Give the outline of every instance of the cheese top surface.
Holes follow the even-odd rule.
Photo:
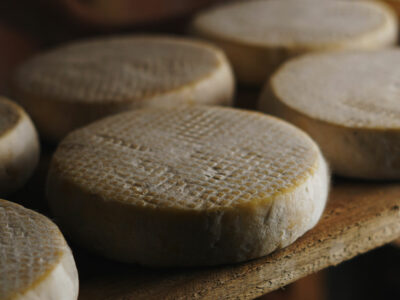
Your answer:
[[[47,218],[35,212],[13,203],[4,200],[0,200],[0,299],[12,299],[16,296],[24,293],[36,285],[56,266],[67,246],[65,241],[62,235],[56,226]]]
[[[54,100],[90,103],[108,103],[138,101],[189,86],[209,76],[220,67],[222,53],[217,49],[202,43],[176,38],[143,36],[141,37],[121,37],[91,40],[76,43],[61,47],[40,55],[30,60],[21,66],[17,72],[15,80],[17,88],[21,91],[37,97],[46,97]]]
[[[381,5],[372,2],[304,0],[256,0],[254,1],[246,1],[223,5],[205,12],[197,16],[194,21],[194,26],[201,32],[229,40],[263,46],[307,47],[323,47],[360,37],[386,26],[388,22],[395,18]]]
[[[10,101],[4,98],[0,97],[0,137],[15,126],[19,121],[21,117],[21,114],[16,105],[11,103]]]
[[[370,52],[354,52],[331,54],[315,54],[296,59],[284,65],[273,77],[271,81],[271,87],[277,98],[288,106],[304,114],[313,118],[343,126],[362,128],[400,129],[400,70],[394,66],[400,65],[400,50],[381,50]]]
[[[318,166],[319,150],[313,141],[304,133],[290,124],[264,114],[217,107],[186,106],[175,109],[147,109],[128,112],[104,119],[72,133],[59,145],[52,162],[52,170],[57,173],[61,180],[66,181],[88,194],[97,196],[108,201],[115,201],[139,207],[164,208],[199,211],[231,208],[235,206],[256,204],[294,188],[312,175]]]

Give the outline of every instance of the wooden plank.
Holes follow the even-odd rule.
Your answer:
[[[266,257],[242,264],[208,268],[155,270],[96,260],[82,266],[82,272],[80,300],[104,299],[252,299],[295,281],[307,275],[330,266],[338,264],[355,256],[392,241],[400,236],[400,184],[391,183],[377,184],[366,182],[340,182],[332,189],[330,199],[325,212],[318,225],[290,246]]]

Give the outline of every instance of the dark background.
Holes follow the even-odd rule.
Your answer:
[[[69,41],[93,36],[141,32],[159,32],[183,35],[190,16],[197,10],[220,1],[206,0],[144,0],[113,0],[111,1],[129,3],[132,9],[120,14],[116,13],[112,18],[103,16],[97,7],[98,0],[1,0],[0,5],[0,94],[12,96],[9,83],[13,71],[18,64],[36,53]],[[300,280],[293,284],[262,297],[262,299],[315,299],[328,300],[339,299],[343,300],[400,299],[400,247],[392,244],[359,256],[338,266],[330,268]],[[47,214],[47,206],[43,194],[45,178],[49,161],[55,146],[43,143],[41,163],[34,176],[23,190],[11,196],[11,200],[18,202],[25,206]],[[258,93],[258,88],[239,87],[236,99],[236,106],[253,109]],[[90,255],[74,251],[81,276],[85,276],[85,269],[90,263]],[[170,2],[170,6],[165,4]]]

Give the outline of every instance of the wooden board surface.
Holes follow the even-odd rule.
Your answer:
[[[400,236],[400,184],[391,183],[379,184],[367,182],[339,182],[333,189],[325,212],[318,225],[290,246],[266,257],[241,264],[218,267],[190,269],[167,269],[161,270],[142,268],[138,266],[119,264],[84,255],[78,259],[78,267],[81,271],[81,283],[80,300],[116,299],[120,300],[137,299],[252,299],[295,281],[300,278],[329,266],[338,264],[355,256],[392,241]]]

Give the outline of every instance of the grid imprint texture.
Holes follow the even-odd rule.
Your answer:
[[[63,237],[57,227],[49,220],[45,217],[21,206],[4,200],[0,200],[0,299],[11,299],[18,294],[23,293],[54,267],[67,247]]]
[[[89,103],[101,103],[135,101],[139,101],[189,85],[208,76],[220,66],[221,60],[219,51],[200,43],[190,42],[172,38],[150,37],[121,37],[117,38],[101,39],[78,43],[56,49],[36,57],[22,65],[17,73],[16,82],[18,88],[26,93],[49,98],[54,100]]]
[[[398,69],[392,67],[400,63],[400,50],[381,50],[370,52],[352,52],[333,54],[312,55],[298,59],[288,64],[277,73],[273,80],[273,91],[282,102],[306,115],[336,124],[359,128],[400,128],[400,104],[398,95],[400,90],[400,74]]]
[[[265,199],[292,187],[311,174],[314,170],[319,151],[310,138],[294,127],[276,119],[262,114],[217,107],[182,107],[174,109],[150,109],[125,113],[104,119],[69,135],[60,145],[53,159],[53,164],[60,177],[71,182],[80,189],[108,200],[121,202],[144,207],[164,207],[184,209],[204,210],[226,208],[260,199]]]
[[[246,1],[224,5],[208,11],[198,17],[195,22],[201,28],[214,35],[233,40],[270,46],[304,46],[321,45],[349,40],[360,37],[365,34],[372,33],[379,28],[383,27],[389,15],[379,6],[372,3],[364,3],[341,1],[299,0],[262,0],[260,1]]]

